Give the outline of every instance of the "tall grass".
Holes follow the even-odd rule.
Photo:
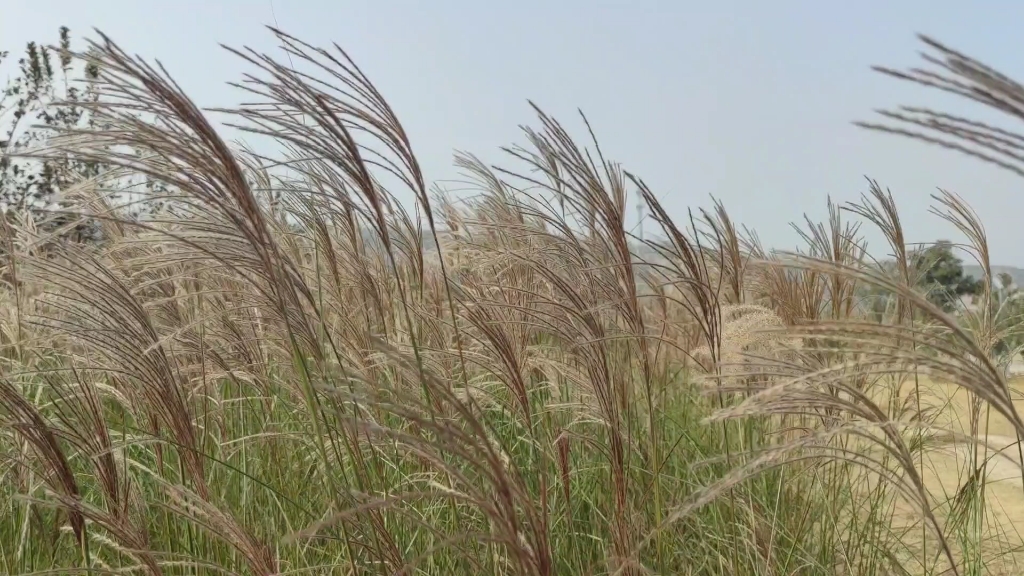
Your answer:
[[[678,224],[641,179],[604,157],[586,121],[587,147],[541,109],[522,146],[507,148],[508,164],[490,167],[468,153],[455,160],[477,190],[470,201],[429,189],[405,131],[385,99],[340,48],[320,49],[273,29],[289,64],[248,49],[232,50],[251,70],[238,85],[253,103],[225,111],[230,125],[279,144],[279,158],[233,147],[163,69],[132,57],[103,35],[83,56],[99,64],[101,101],[90,108],[102,130],[64,134],[36,155],[73,155],[114,167],[104,179],[83,181],[67,195],[82,198],[79,216],[103,223],[103,243],[71,246],[41,235],[31,220],[4,227],[5,288],[0,327],[0,571],[5,573],[296,574],[976,574],[1014,556],[1007,535],[986,530],[986,425],[994,413],[1024,431],[993,349],[995,320],[988,312],[966,325],[936,309],[919,291],[894,200],[876,184],[859,205],[829,205],[829,220],[799,227],[807,247],[801,254],[775,254],[734,223],[721,203]],[[105,201],[107,187],[122,176],[141,174],[166,185],[165,211],[139,222]],[[927,458],[950,436],[976,448],[955,495],[936,494],[926,479]],[[924,373],[971,392],[970,430],[943,430],[938,406],[923,394]],[[938,196],[940,215],[965,233],[984,265],[989,265],[984,230],[962,199]],[[632,238],[625,217],[627,195],[636,192],[661,230],[662,242]],[[881,229],[891,246],[898,274],[868,255],[854,216]],[[894,304],[877,315],[861,298],[869,285]],[[410,193],[416,202],[412,213],[396,197]]]

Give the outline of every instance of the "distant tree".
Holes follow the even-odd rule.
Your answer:
[[[1000,272],[997,276],[1000,285],[1000,289],[1004,292],[1009,293],[1014,285],[1014,281],[1013,276],[1006,272]]]
[[[59,30],[59,41],[55,49],[29,41],[22,56],[17,63],[17,73],[0,94],[0,206],[7,218],[17,219],[27,213],[41,215],[63,205],[61,194],[77,181],[99,175],[104,168],[97,164],[70,156],[42,160],[20,156],[66,129],[93,128],[93,121],[86,105],[99,97],[89,81],[97,79],[100,70],[93,64],[78,66],[72,55],[70,30],[62,26]],[[97,227],[82,223],[67,232],[77,240],[89,240],[95,235]],[[57,217],[48,219],[49,225],[56,228],[62,225],[64,218]],[[0,60],[5,60],[9,53],[2,52]]]
[[[69,28],[59,27],[59,43],[53,48],[34,42],[27,43],[23,57],[18,60],[15,76],[0,93],[0,211],[10,221],[18,221],[27,214],[34,217],[39,228],[50,231],[61,230],[61,239],[82,242],[98,241],[102,236],[102,228],[96,220],[83,219],[67,210],[72,204],[64,195],[71,186],[86,179],[100,177],[107,200],[131,199],[117,214],[117,218],[133,220],[143,219],[164,212],[173,212],[178,206],[173,198],[173,187],[138,173],[119,173],[116,180],[103,177],[109,167],[68,154],[60,156],[51,153],[44,159],[25,157],[25,153],[45,145],[52,137],[69,130],[104,129],[90,112],[90,106],[99,102],[102,96],[97,88],[102,70],[86,58],[75,58]],[[120,144],[118,151],[125,154],[140,153]],[[0,51],[0,70],[10,53]]]
[[[982,281],[965,274],[962,261],[954,252],[952,242],[941,240],[933,245],[914,254],[914,265],[921,274],[923,288],[927,289],[929,300],[947,312],[954,310],[961,297],[968,295],[978,295],[983,287]]]

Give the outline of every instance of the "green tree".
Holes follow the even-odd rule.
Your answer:
[[[952,242],[941,240],[923,250],[916,251],[913,256],[914,267],[920,274],[922,287],[927,291],[929,300],[946,311],[954,311],[962,296],[979,294],[983,287],[983,282],[965,274],[962,261],[954,252]]]

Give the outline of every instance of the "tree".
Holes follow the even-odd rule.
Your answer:
[[[99,175],[104,168],[95,163],[68,156],[41,160],[20,156],[64,130],[94,127],[86,108],[88,103],[97,101],[99,95],[88,82],[98,78],[99,70],[93,63],[78,67],[72,53],[70,30],[63,26],[59,30],[59,41],[56,50],[30,41],[18,63],[18,74],[7,84],[0,97],[0,208],[8,218],[17,219],[27,214],[39,218],[65,203],[60,194],[76,182]],[[81,223],[66,232],[77,240],[92,239],[99,229],[91,223]],[[67,223],[67,217],[49,215],[42,226],[57,229]],[[0,64],[9,55],[4,51],[0,56]]]
[[[37,229],[47,232],[60,232],[58,239],[80,242],[94,242],[102,239],[103,229],[96,219],[84,218],[73,207],[73,202],[64,195],[73,185],[87,179],[97,178],[104,190],[105,199],[117,204],[126,197],[133,201],[116,207],[118,219],[131,221],[145,218],[174,208],[173,188],[164,182],[155,181],[144,174],[119,172],[116,179],[105,177],[108,167],[76,156],[48,151],[44,159],[27,157],[25,153],[44,145],[53,137],[67,131],[100,128],[89,107],[100,102],[102,93],[95,86],[102,84],[102,72],[92,60],[75,56],[69,29],[61,26],[56,49],[30,42],[18,62],[17,75],[0,94],[0,210],[9,221],[17,221],[27,216],[34,219]],[[125,154],[140,153],[121,144],[120,151]],[[0,52],[0,66],[7,58],[9,52]],[[134,113],[121,110],[122,115]]]
[[[1014,279],[1009,273],[1005,272],[1001,272],[996,275],[999,281],[1001,291],[1007,293],[1016,292],[1014,285]]]
[[[916,269],[921,275],[923,288],[927,290],[929,300],[947,312],[954,310],[963,295],[978,295],[983,287],[983,282],[965,274],[962,260],[954,254],[952,242],[941,240],[928,248],[914,252],[913,262]]]

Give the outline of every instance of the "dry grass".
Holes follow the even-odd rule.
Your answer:
[[[574,140],[561,124],[538,109],[538,128],[525,130],[527,146],[507,149],[513,165],[493,168],[466,154],[456,160],[480,193],[469,203],[429,191],[401,123],[364,74],[339,48],[321,50],[275,30],[291,65],[249,50],[234,51],[252,70],[239,85],[253,103],[225,113],[233,125],[279,143],[279,159],[233,149],[164,71],[132,57],[103,37],[89,54],[100,64],[102,101],[91,110],[103,130],[63,135],[38,155],[73,154],[117,167],[105,180],[81,182],[82,215],[102,220],[107,241],[86,247],[53,243],[27,221],[6,226],[0,334],[0,573],[296,574],[977,574],[1015,567],[1022,499],[1019,454],[993,458],[1024,430],[994,344],[1015,325],[984,311],[964,322],[939,312],[917,289],[895,204],[876,184],[856,206],[830,205],[829,221],[802,226],[804,255],[774,255],[733,223],[721,203],[677,225],[641,180]],[[124,174],[140,174],[167,184],[169,210],[143,222],[130,222],[104,201],[105,187]],[[984,230],[961,198],[936,196],[939,214],[964,234],[980,261],[989,264]],[[642,244],[626,232],[625,200],[636,189],[666,240]],[[873,263],[857,233],[861,222],[881,228],[897,261],[894,275]],[[868,286],[887,298],[880,312],[861,301]],[[394,198],[399,186],[417,198],[413,214]]]

